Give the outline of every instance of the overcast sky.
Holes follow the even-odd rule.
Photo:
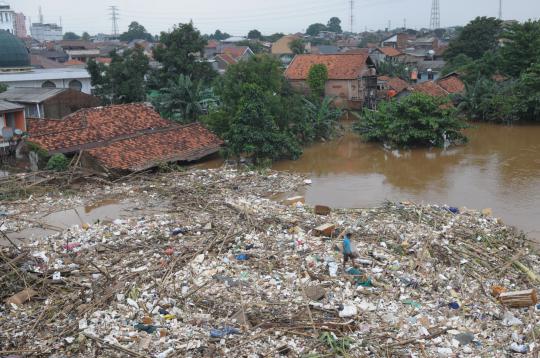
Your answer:
[[[345,30],[349,30],[350,9],[348,0],[154,0],[3,0],[8,2],[15,11],[21,11],[35,23],[38,19],[38,6],[42,6],[45,22],[58,22],[61,16],[64,31],[99,33],[111,33],[111,23],[108,7],[114,5],[118,7],[120,16],[119,23],[120,32],[124,32],[131,21],[137,21],[142,24],[153,34],[170,29],[172,25],[192,19],[202,33],[212,33],[216,28],[234,35],[245,35],[251,29],[258,29],[265,34],[277,32],[292,33],[305,30],[311,23],[318,22],[326,23],[330,17],[337,16],[343,21],[342,26]],[[429,26],[431,4],[433,0],[354,0],[354,31],[384,29],[390,21],[392,27],[403,26],[405,20],[408,28],[420,28]],[[499,0],[440,0],[441,16],[441,26],[463,25],[477,16],[498,16]],[[540,17],[540,0],[504,0],[503,18],[522,20]]]

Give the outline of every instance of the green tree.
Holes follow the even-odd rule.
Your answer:
[[[501,69],[503,73],[514,77],[518,77],[529,68],[530,64],[540,62],[540,21],[529,21],[524,23],[511,25],[503,32],[504,45],[501,50],[502,64]]]
[[[249,31],[248,35],[248,39],[261,39],[262,37],[262,33],[259,31],[255,29],[250,31]]]
[[[63,40],[80,40],[81,38],[81,37],[73,32],[66,32],[63,36]]]
[[[216,108],[218,103],[217,99],[214,95],[212,89],[203,87],[202,82],[194,83],[188,76],[180,75],[176,81],[170,79],[167,86],[161,89],[152,99],[153,104],[162,116],[182,123],[187,123],[195,121],[200,115],[205,113],[210,109]]]
[[[405,64],[391,61],[380,61],[377,67],[377,73],[380,75],[385,75],[391,77],[398,77],[408,82],[409,76],[407,67]]]
[[[174,28],[171,32],[162,32],[160,38],[160,42],[154,49],[154,56],[156,60],[162,64],[161,70],[157,73],[158,77],[157,81],[161,86],[165,86],[170,78],[177,78],[181,75],[190,76],[191,80],[195,82],[203,81],[208,82],[215,77],[216,73],[208,62],[199,61],[198,58],[202,53],[207,42],[201,35],[199,31],[195,28],[192,22],[185,24],[180,24]]]
[[[309,87],[312,95],[319,98],[324,96],[326,83],[328,80],[328,71],[327,67],[323,64],[315,64],[309,69],[307,81]]]
[[[263,35],[262,40],[269,42],[275,42],[284,36],[286,36],[282,33],[275,33],[273,34],[268,36],[264,36]]]
[[[272,160],[291,157],[296,158],[301,154],[301,148],[288,132],[280,129],[271,110],[267,103],[273,100],[268,97],[272,95],[256,84],[242,84],[240,98],[237,111],[231,122],[230,128],[226,136],[228,144],[228,148],[233,155],[246,155],[254,158],[257,162],[261,163],[267,160]]]
[[[130,42],[134,40],[140,40],[153,41],[153,36],[149,33],[147,31],[144,26],[133,20],[128,27],[128,31],[121,34],[119,38],[122,41],[126,42]]]
[[[342,33],[343,31],[341,27],[341,20],[337,17],[331,17],[327,24],[327,30],[333,32],[338,33]]]
[[[517,98],[518,105],[513,107],[516,108],[518,117],[523,120],[530,121],[540,121],[540,61],[531,66],[528,70],[523,73],[517,86],[517,90],[514,92]]]
[[[0,93],[5,92],[8,88],[6,84],[2,83],[0,83]]]
[[[296,55],[305,53],[305,44],[303,40],[301,39],[296,39],[292,41],[291,41],[289,45],[289,47],[293,53],[294,54]]]
[[[365,33],[362,37],[362,39],[359,45],[360,48],[366,48],[370,42],[371,43],[377,44],[381,42],[382,38],[376,33],[371,32],[369,33]]]
[[[212,34],[208,36],[208,39],[211,39],[219,41],[224,40],[230,37],[231,37],[231,35],[218,29]]]
[[[343,114],[343,111],[333,105],[334,98],[330,97],[324,97],[322,100],[318,99],[310,100],[303,98],[305,111],[309,119],[308,124],[308,130],[311,136],[303,139],[307,142],[323,138],[327,140],[331,138],[335,131],[336,125]]]
[[[88,62],[88,70],[91,76],[91,80],[96,95],[100,97],[104,104],[115,104],[141,102],[146,99],[146,92],[145,77],[149,70],[149,62],[141,48],[136,47],[134,50],[126,50],[121,56],[113,51],[111,54],[111,62],[108,67],[100,63],[96,63],[93,59]]]
[[[461,54],[465,55],[474,60],[481,58],[485,52],[494,50],[498,48],[498,42],[502,29],[502,21],[492,17],[477,17],[463,28],[458,37],[451,41],[444,55],[445,59],[449,61]]]
[[[309,26],[306,31],[306,34],[310,36],[317,36],[321,31],[325,31],[327,30],[327,26],[321,23],[314,23]]]
[[[265,52],[265,48],[259,41],[253,40],[245,40],[243,41],[237,42],[238,47],[239,46],[246,46],[250,48],[255,54],[260,54]]]
[[[48,160],[47,165],[45,169],[59,172],[66,171],[69,165],[69,161],[67,157],[63,154],[59,153],[61,154],[55,154]]]
[[[377,141],[394,146],[401,147],[426,146],[443,146],[448,141],[452,143],[459,143],[465,141],[466,137],[462,134],[462,129],[466,128],[466,124],[457,118],[455,109],[447,105],[449,99],[433,97],[419,93],[415,93],[399,101],[394,100],[381,103],[377,112],[365,109],[356,127],[366,141]]]
[[[82,40],[87,41],[89,41],[91,37],[89,33],[87,32],[83,32],[82,37],[81,36]]]

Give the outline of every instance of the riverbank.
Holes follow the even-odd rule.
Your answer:
[[[60,356],[189,356],[193,357],[279,355],[314,357],[327,355],[374,356],[474,354],[500,358],[520,348],[529,352],[539,349],[535,339],[540,333],[538,309],[506,308],[491,295],[492,286],[501,286],[509,291],[538,288],[539,258],[528,246],[523,236],[497,219],[472,211],[458,213],[440,206],[393,202],[371,209],[334,210],[327,216],[316,215],[311,207],[297,203],[289,206],[267,199],[279,193],[298,191],[307,184],[302,176],[278,172],[245,172],[223,169],[136,176],[109,185],[81,184],[77,190],[2,203],[6,229],[21,228],[39,224],[29,221],[38,212],[50,212],[99,201],[111,196],[137,202],[142,209],[145,203],[166,203],[159,212],[127,212],[122,219],[83,223],[42,240],[37,240],[17,249],[9,246],[1,249],[3,263],[0,273],[3,300],[26,288],[30,294],[18,304],[0,305],[0,355],[18,354]],[[341,266],[340,244],[334,233],[349,229],[358,245],[358,272],[346,273]],[[324,224],[336,225],[330,236],[320,235],[314,229]]]

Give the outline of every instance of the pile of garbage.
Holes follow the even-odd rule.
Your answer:
[[[170,205],[159,213],[81,225],[22,247],[10,246],[0,249],[0,356],[189,357],[321,357],[325,356],[424,357],[484,356],[505,357],[512,353],[531,355],[539,351],[540,322],[536,291],[539,285],[540,260],[523,234],[480,212],[431,205],[421,206],[410,203],[386,203],[377,208],[345,210],[306,206],[300,197],[280,203],[269,199],[274,193],[294,191],[310,181],[287,173],[216,169],[138,177],[100,189],[85,187],[66,202],[80,202],[88,198],[96,199],[96,192],[167,201]],[[10,225],[18,226],[26,213],[37,209],[39,200],[50,202],[53,196],[22,203],[3,205]],[[344,265],[342,239],[346,233],[353,243],[355,258]]]

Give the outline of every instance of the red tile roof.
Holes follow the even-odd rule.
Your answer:
[[[230,65],[236,64],[237,62],[234,58],[227,54],[218,54],[214,57],[218,57],[222,59],[222,60]]]
[[[303,80],[307,79],[310,68],[316,64],[325,64],[328,70],[328,79],[333,80],[339,80],[356,79],[360,77],[365,70],[367,70],[367,62],[369,57],[365,54],[341,54],[319,55],[308,54],[306,55],[296,55],[284,74],[289,80]]]
[[[221,52],[230,56],[235,59],[237,59],[244,55],[244,53],[250,48],[246,46],[227,46],[229,47],[224,47]]]
[[[394,57],[399,56],[403,54],[402,52],[392,47],[382,47],[378,48],[378,50],[385,55],[389,57]]]
[[[401,78],[397,77],[379,76],[378,79],[387,83],[388,87],[389,87],[399,93],[403,91],[409,87],[409,84]]]
[[[344,52],[344,53],[351,54],[364,54],[368,55],[370,51],[370,49],[368,48],[353,48],[355,49],[350,49]]]
[[[112,58],[108,57],[99,57],[94,60],[98,63],[109,64],[112,62]]]
[[[49,59],[43,56],[34,54],[30,54],[31,60],[31,64],[33,67],[46,69],[57,68],[62,68],[66,66],[60,63]]]
[[[194,123],[184,126],[177,126],[153,132],[148,134],[141,134],[125,139],[114,142],[106,146],[90,149],[89,154],[95,158],[104,166],[110,168],[135,171],[147,169],[155,166],[161,162],[184,161],[196,160],[218,151],[223,142],[199,123]]]
[[[166,162],[172,160],[195,160],[217,151],[223,142],[215,135],[198,124],[181,126],[162,118],[151,108],[143,104],[128,104],[84,109],[67,116],[62,120],[51,120],[29,119],[28,123],[29,141],[37,144],[52,153],[67,153],[86,150],[106,167],[114,169],[123,169],[137,170],[150,167],[159,162]]]
[[[448,95],[449,93],[446,91],[441,87],[434,82],[432,81],[427,81],[413,86],[414,91],[437,97],[443,97]]]
[[[85,65],[85,63],[81,61],[72,59],[64,63],[64,65],[69,66],[78,66]]]
[[[465,86],[464,84],[458,76],[459,75],[453,74],[438,80],[437,83],[442,88],[449,93],[453,94],[457,93],[461,93],[465,91]]]

